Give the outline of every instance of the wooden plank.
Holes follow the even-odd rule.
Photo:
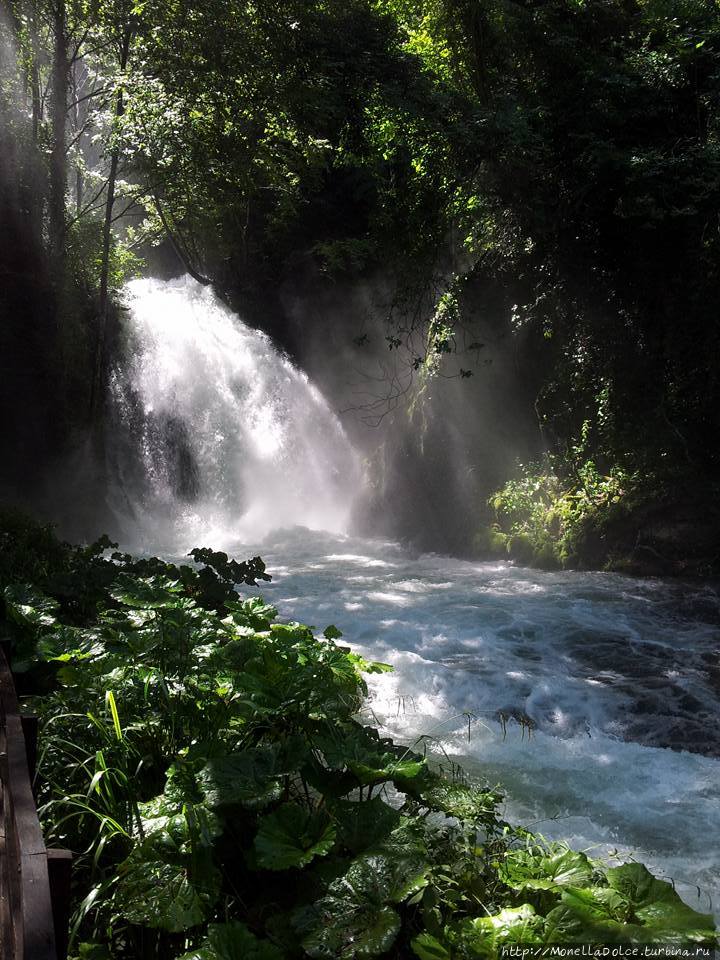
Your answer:
[[[4,949],[13,960],[18,957],[15,918],[21,915],[18,861],[14,833],[11,796],[7,788],[8,778],[7,771],[6,734],[4,722],[0,726],[0,779],[3,785],[3,839],[4,855],[2,865],[3,902],[4,918]]]
[[[9,895],[6,873],[8,866],[5,837],[5,826],[6,812],[4,799],[3,772],[6,756],[4,752],[4,728],[0,732],[0,957],[14,960],[15,955],[14,946],[12,942],[12,928]]]
[[[9,937],[11,929],[9,907],[6,894],[3,868],[5,859],[5,844],[4,837],[0,839],[0,957],[6,958],[6,960],[14,960],[14,954]]]
[[[18,838],[19,853],[22,858],[35,854],[47,854],[38,818],[27,768],[25,745],[20,716],[6,715],[5,720],[8,773],[7,783],[9,786],[15,830]]]
[[[53,917],[48,874],[47,854],[45,852],[22,857],[21,864],[22,904],[23,960],[56,960]]]
[[[2,799],[2,858],[0,862],[0,958],[11,960],[57,960],[55,937],[55,923],[50,888],[50,867],[33,795],[29,765],[34,763],[36,725],[31,718],[24,721],[19,714],[19,704],[5,654],[0,649],[0,788]],[[66,857],[61,857],[59,870],[63,871]],[[25,729],[29,735],[29,745],[25,737]]]

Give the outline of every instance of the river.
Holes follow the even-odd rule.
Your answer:
[[[395,738],[431,752],[439,764],[458,761],[470,775],[504,790],[506,817],[594,855],[638,859],[675,884],[680,894],[698,910],[717,913],[720,897],[720,597],[714,588],[603,573],[543,572],[501,563],[481,563],[409,552],[396,543],[356,539],[297,529],[274,533],[262,543],[237,548],[237,554],[262,553],[274,580],[261,591],[288,617],[322,628],[332,623],[344,632],[343,640],[365,656],[392,664],[395,672],[370,678],[371,699],[367,716]]]

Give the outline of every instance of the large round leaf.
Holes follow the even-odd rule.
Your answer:
[[[547,855],[523,850],[510,852],[500,871],[500,876],[509,887],[516,890],[552,890],[559,887],[576,886],[585,886],[592,880],[593,868],[585,854],[561,848],[550,851]]]
[[[310,957],[323,960],[358,960],[377,957],[389,950],[398,935],[401,924],[400,918],[396,911],[388,906],[377,907],[356,905],[349,910],[346,900],[328,897],[323,900],[323,923],[302,940],[303,948]]]
[[[297,918],[299,928],[304,935],[303,946],[312,958],[368,958],[377,956],[388,950],[394,941],[400,928],[400,918],[391,904],[402,902],[426,885],[429,866],[419,845],[400,828],[378,850],[369,852],[355,859],[344,874],[329,885],[327,894],[308,909],[301,911]]]
[[[287,803],[261,819],[255,842],[255,849],[259,866],[272,870],[281,870],[302,867],[311,861],[314,857],[326,855],[331,849],[335,841],[335,827],[328,818],[316,812],[310,813],[295,803]]]
[[[402,819],[401,814],[378,797],[359,802],[344,800],[333,801],[331,809],[338,828],[339,839],[343,846],[353,853],[359,853],[377,845],[399,826]]]
[[[129,872],[122,878],[117,889],[118,901],[121,905],[121,913],[129,922],[143,926],[162,929],[171,932],[182,932],[203,922],[208,918],[210,904],[215,898],[217,892],[202,891],[189,881],[187,870],[180,865],[158,861],[141,861],[126,863]]]
[[[279,799],[282,790],[276,777],[283,771],[278,771],[277,752],[269,748],[258,748],[254,750],[232,754],[210,760],[197,774],[197,783],[209,807],[216,808],[236,804],[252,809],[260,809]]]
[[[214,924],[209,926],[207,939],[201,946],[183,955],[179,960],[283,960],[283,956],[279,949],[269,942],[260,940],[253,935],[243,923]]]

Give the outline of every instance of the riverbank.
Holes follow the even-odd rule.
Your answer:
[[[357,719],[368,691],[362,675],[393,678],[387,667],[337,643],[341,632],[332,624],[323,631],[278,619],[275,608],[261,599],[244,599],[235,592],[275,591],[259,558],[243,563],[209,550],[193,551],[193,567],[113,553],[106,540],[86,549],[59,544],[48,531],[16,520],[2,529],[5,626],[20,664],[45,688],[34,697],[48,748],[40,761],[45,834],[78,852],[75,867],[75,952],[122,959],[139,956],[223,960],[238,952],[274,960],[285,958],[493,958],[510,942],[715,943],[714,923],[683,902],[668,882],[655,879],[637,862],[613,867],[605,859],[552,844],[506,821],[491,783],[479,787],[442,745],[449,728],[399,746],[376,731],[378,696]],[[279,574],[279,592],[286,595],[294,571],[312,576],[303,600],[324,623],[337,600],[332,578],[399,608],[452,586],[429,575],[407,580],[397,544],[359,542],[298,529],[276,539],[291,561]],[[426,706],[420,696],[402,695],[403,716]],[[344,603],[344,617],[353,631],[366,615]],[[587,897],[604,905],[602,919],[580,908]],[[497,570],[485,586],[490,597],[497,594]],[[16,565],[35,585],[12,580]],[[461,725],[468,730],[479,717],[463,712]],[[397,668],[408,678],[401,646]],[[645,760],[653,771],[655,751],[645,751]],[[391,570],[404,578],[383,584]],[[448,653],[441,635],[432,644]]]
[[[562,480],[550,468],[525,467],[520,477],[509,481],[489,499],[492,515],[474,539],[478,556],[506,557],[544,569],[608,570],[639,576],[681,577],[691,579],[712,579],[720,577],[720,488],[717,483],[678,473],[668,478],[655,478],[616,469],[601,474],[592,462],[586,462],[572,475]]]

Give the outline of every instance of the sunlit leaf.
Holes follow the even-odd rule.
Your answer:
[[[35,588],[28,584],[12,584],[4,587],[3,594],[7,612],[11,619],[20,624],[32,627],[46,627],[51,626],[56,622],[54,614],[59,605],[54,599],[46,596]]]
[[[116,600],[126,606],[147,609],[157,609],[192,604],[190,600],[182,596],[185,588],[180,580],[174,580],[160,575],[144,578],[122,574],[118,577],[109,594]]]
[[[224,924],[209,924],[207,939],[201,946],[183,955],[179,960],[283,960],[283,955],[279,949],[267,941],[263,941],[254,936],[244,924],[236,922]]]

